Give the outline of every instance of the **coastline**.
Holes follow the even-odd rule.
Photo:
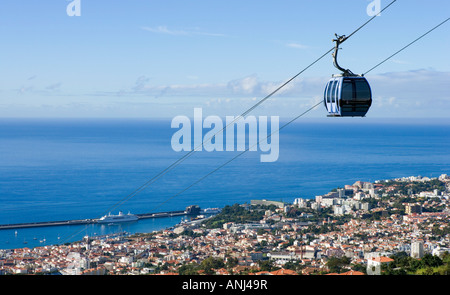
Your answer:
[[[69,274],[105,274],[125,270],[106,263],[109,259],[96,262],[94,268],[84,264],[88,256],[108,247],[125,247],[134,250],[117,261],[118,265],[125,263],[130,274],[188,274],[197,269],[189,267],[202,265],[203,260],[211,259],[218,265],[206,272],[228,272],[246,274],[264,274],[263,264],[271,262],[272,271],[285,268],[287,261],[297,261],[300,268],[293,270],[298,274],[306,272],[329,274],[333,271],[323,263],[334,257],[340,258],[350,255],[354,265],[362,265],[378,257],[390,261],[387,256],[406,251],[413,251],[413,244],[419,242],[422,248],[417,255],[435,255],[444,257],[450,246],[449,234],[440,234],[442,239],[423,239],[429,235],[426,228],[418,231],[417,224],[426,223],[446,225],[449,217],[450,177],[443,173],[439,178],[417,177],[408,177],[371,183],[360,181],[312,199],[296,199],[295,204],[266,200],[256,200],[250,204],[238,204],[226,206],[217,214],[202,220],[197,224],[181,222],[171,227],[150,233],[139,233],[107,239],[91,239],[87,237],[81,241],[63,245],[15,249],[11,251],[0,250],[5,264],[5,255],[24,255],[32,258],[36,263],[40,260],[35,253],[50,253],[62,248],[67,253],[75,253],[81,263],[79,267],[54,268],[47,271]],[[144,253],[145,262],[155,265],[170,263],[166,269],[147,267],[136,259],[136,253]],[[391,205],[393,200],[407,198],[410,202],[401,209]],[[209,243],[222,250],[209,253]],[[373,242],[363,242],[366,235],[370,237],[375,233]],[[361,274],[366,274],[363,267],[351,271]],[[379,241],[378,232],[383,233],[386,239]],[[244,260],[240,263],[240,257],[249,257],[248,265]],[[62,262],[68,258],[54,257]],[[224,262],[232,263],[224,269]],[[356,207],[345,209],[351,203]],[[230,247],[236,248],[232,253]],[[174,266],[172,260],[178,261]],[[139,272],[130,271],[137,268]],[[418,206],[415,201],[421,201]]]

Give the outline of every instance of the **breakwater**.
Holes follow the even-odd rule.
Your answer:
[[[94,218],[96,219],[84,219],[72,220],[54,221],[32,222],[25,223],[7,224],[0,225],[0,230],[13,229],[30,228],[37,227],[60,226],[74,225],[91,224],[98,223],[100,219]],[[200,213],[200,209],[197,205],[192,205],[185,208],[185,210],[175,211],[161,212],[151,213],[135,214],[138,218],[139,221],[141,219],[158,218],[188,215],[195,215]]]

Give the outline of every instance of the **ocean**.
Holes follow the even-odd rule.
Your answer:
[[[428,120],[357,118],[334,118],[314,119],[302,118],[283,129],[279,136],[279,159],[274,162],[260,162],[260,151],[248,152],[180,194],[183,190],[202,177],[235,156],[239,152],[197,152],[137,194],[126,199],[136,190],[186,153],[172,151],[171,138],[176,130],[170,127],[170,120],[120,119],[7,119],[0,119],[0,224],[94,218],[98,218],[109,212],[140,213],[181,210],[190,205],[198,205],[202,208],[219,207],[261,199],[291,202],[297,197],[311,198],[359,180],[370,181],[408,176],[437,177],[442,174],[450,174],[450,119]],[[42,246],[80,240],[85,235],[101,235],[125,231],[129,233],[150,232],[172,226],[180,222],[182,217],[143,220],[119,225],[60,226],[9,230],[0,230],[0,249]],[[119,207],[113,207],[123,200]]]

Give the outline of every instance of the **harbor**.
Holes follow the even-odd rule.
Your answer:
[[[103,218],[71,220],[57,221],[31,222],[26,223],[6,224],[0,225],[0,230],[32,228],[42,227],[59,226],[94,224],[102,223],[102,219]],[[127,215],[136,217],[133,221],[144,219],[169,217],[191,215],[195,215],[200,214],[201,211],[199,206],[195,205],[190,205],[184,210],[177,211],[159,212],[154,213],[132,214],[122,215],[127,217]],[[105,222],[115,223],[114,220]],[[119,215],[115,215],[120,217],[120,212]],[[121,222],[120,220],[115,222]]]

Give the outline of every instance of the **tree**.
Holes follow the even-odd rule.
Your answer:
[[[302,269],[303,267],[299,261],[289,261],[284,264],[283,268],[288,269],[295,271],[298,271]]]
[[[329,268],[330,272],[340,273],[342,269],[344,266],[348,266],[350,262],[350,260],[348,257],[344,256],[342,258],[332,257],[327,261],[327,267]]]
[[[277,270],[278,268],[274,266],[272,261],[270,260],[263,260],[259,261],[260,270],[263,271],[269,271]]]
[[[200,268],[205,271],[206,274],[213,274],[213,269],[218,269],[224,267],[224,264],[223,259],[219,258],[217,259],[213,257],[209,257],[205,259],[200,263]]]
[[[426,254],[425,254],[421,261],[422,265],[422,267],[437,267],[443,265],[443,261],[438,256],[434,256],[428,253]]]
[[[238,265],[238,259],[236,258],[228,257],[227,260],[226,267],[229,269],[234,267]]]
[[[248,210],[244,208],[238,204],[235,204],[231,206],[228,205],[224,207],[220,213],[204,222],[204,225],[208,228],[218,228],[222,227],[224,223],[231,222],[239,223],[254,222],[261,220],[264,214],[264,211],[252,210]]]
[[[196,264],[184,264],[178,268],[178,273],[181,275],[197,275],[198,273],[198,265]]]

